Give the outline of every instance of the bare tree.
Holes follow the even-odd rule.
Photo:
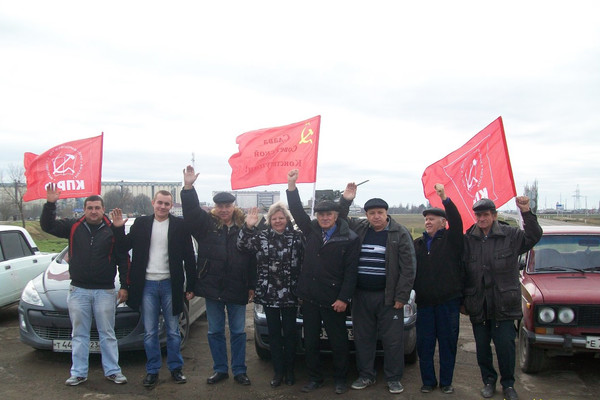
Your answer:
[[[153,209],[151,199],[147,195],[143,194],[139,194],[132,199],[132,212],[136,215],[149,215],[153,213]]]
[[[24,196],[26,189],[26,182],[24,174],[25,171],[23,166],[19,166],[11,164],[8,167],[8,181],[12,185],[3,185],[2,187],[5,195],[14,206],[18,214],[24,228],[26,227],[26,220],[24,214],[23,196]],[[4,182],[4,176],[0,172],[0,181]]]
[[[109,191],[105,193],[103,197],[105,208],[107,212],[115,208],[120,208],[126,213],[131,211],[132,199],[132,194],[128,188],[124,188],[120,189],[114,189]]]
[[[530,187],[529,184],[526,184],[524,190],[524,194],[530,198],[530,206],[532,210],[533,213],[537,213],[538,207],[538,185],[537,178]]]

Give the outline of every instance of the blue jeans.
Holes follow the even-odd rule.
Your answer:
[[[165,324],[167,335],[167,364],[170,371],[179,370],[183,368],[183,359],[180,352],[181,338],[179,330],[179,315],[173,315],[172,308],[172,296],[171,279],[158,281],[146,280],[143,292],[142,303],[142,315],[144,326],[144,346],[147,358],[146,369],[147,373],[152,374],[158,374],[162,364],[162,359],[160,346],[158,329],[161,310]]]
[[[460,318],[460,299],[456,298],[435,306],[422,306],[418,308],[418,315],[416,323],[417,333],[417,348],[421,377],[423,385],[436,386],[437,382],[434,365],[434,355],[437,341],[439,346],[440,378],[440,387],[450,386],[452,383],[456,357]]]
[[[92,320],[94,318],[99,335],[102,364],[105,376],[122,373],[118,363],[119,355],[117,341],[114,330],[117,297],[115,289],[87,289],[71,286],[68,295],[67,302],[72,328],[72,366],[70,372],[72,376],[88,377],[89,359],[90,331],[92,326]]]
[[[234,376],[247,372],[245,361],[246,344],[245,321],[246,305],[235,304],[206,298],[206,311],[208,323],[208,341],[213,361],[213,369],[215,372],[228,373],[228,362],[225,332],[225,307],[227,312],[230,334],[231,356],[231,368]]]

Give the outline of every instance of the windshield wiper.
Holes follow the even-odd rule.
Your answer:
[[[583,268],[582,270],[586,272],[600,272],[600,266],[595,266],[597,267],[591,267]]]
[[[579,272],[583,274],[584,270],[576,268],[569,267],[563,266],[549,266],[547,267],[536,268],[534,272],[547,271],[564,271]]]

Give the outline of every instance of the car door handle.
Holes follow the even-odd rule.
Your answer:
[[[11,269],[11,266],[10,265],[6,265],[5,268],[5,270],[7,270]]]
[[[38,263],[38,260],[37,259],[33,259],[33,263]]]

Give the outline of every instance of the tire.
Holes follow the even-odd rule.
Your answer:
[[[179,317],[179,331],[181,338],[181,343],[180,348],[183,349],[188,341],[190,325],[188,305],[185,302],[183,306],[183,311]]]
[[[255,334],[255,341],[254,339],[256,353],[261,360],[267,361],[271,359],[271,354],[270,350],[263,348],[258,345],[258,341],[256,338],[256,332]]]
[[[536,373],[542,370],[545,363],[546,356],[544,350],[535,347],[530,344],[524,329],[523,321],[521,321],[519,332],[519,357],[520,367],[523,372],[531,374]]]
[[[405,364],[412,364],[416,363],[417,359],[417,353],[416,344],[411,353],[407,354],[404,355],[405,360]]]

